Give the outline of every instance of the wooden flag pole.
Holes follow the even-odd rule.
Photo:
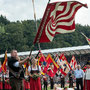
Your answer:
[[[32,45],[30,49],[30,51],[29,58],[31,55],[32,51],[34,47],[34,45]]]
[[[33,8],[34,14],[34,18],[36,26],[36,32],[38,30],[37,23],[36,14],[35,9],[34,0],[32,0]],[[40,43],[38,43],[39,50],[41,50]]]
[[[34,14],[34,18],[36,26],[36,32],[37,30],[37,24],[36,15],[35,11],[34,0],[32,0],[33,8]],[[30,49],[30,52],[29,57],[30,57],[34,46],[33,44]],[[40,50],[40,45],[38,43],[39,48]]]

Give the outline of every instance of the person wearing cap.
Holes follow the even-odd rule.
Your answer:
[[[77,65],[77,69],[74,71],[74,75],[76,79],[76,84],[77,90],[82,90],[83,90],[83,80],[84,74],[83,70],[82,70],[80,65]],[[81,89],[79,87],[80,84],[81,88]]]
[[[85,72],[85,76],[84,85],[84,90],[90,90],[90,62],[89,60],[85,66],[87,67],[87,68]]]

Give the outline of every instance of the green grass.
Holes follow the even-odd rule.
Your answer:
[[[50,88],[49,86],[47,90],[50,90]],[[44,90],[44,88],[41,89]]]

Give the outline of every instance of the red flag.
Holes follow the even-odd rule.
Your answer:
[[[27,68],[28,70],[29,65],[29,61],[28,61],[24,63],[24,68]]]
[[[38,60],[38,65],[40,65],[40,66],[45,63],[46,63],[46,60],[44,56],[41,52],[40,50],[39,56],[40,58]]]
[[[58,56],[56,56],[55,61],[60,68],[61,64],[60,60]]]
[[[60,57],[61,66],[61,70],[60,70],[62,74],[66,76],[68,72],[69,72],[71,68],[65,56],[63,55],[65,54],[61,54]]]
[[[34,44],[39,42],[40,43],[48,42],[52,41],[55,35],[55,34],[66,33],[74,32],[75,30],[75,15],[79,8],[80,9],[82,6],[87,7],[87,5],[85,4],[79,3],[81,2],[73,1],[68,1],[66,2],[60,2],[50,3],[48,4],[43,17],[40,25],[36,36],[34,42]]]
[[[5,73],[7,69],[7,67],[6,69],[7,57],[7,50],[5,53],[4,61],[2,65],[2,69]]]
[[[48,65],[44,56],[40,51],[40,55],[39,53],[40,58],[38,60],[38,65],[42,66],[41,67],[41,71],[44,73],[46,73],[48,68]]]
[[[72,58],[70,62],[70,67],[71,65],[72,70],[75,70],[77,66],[77,62],[74,55],[73,57],[72,55]]]
[[[48,75],[52,77],[55,75],[59,67],[53,59],[49,53],[46,59],[47,63],[49,64],[51,69],[47,72]],[[52,69],[52,67],[53,67],[53,68]]]

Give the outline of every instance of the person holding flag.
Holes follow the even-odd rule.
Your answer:
[[[23,89],[22,86],[24,75],[23,66],[22,65],[31,58],[28,56],[23,60],[20,60],[20,59],[17,53],[17,50],[12,50],[11,53],[11,57],[9,58],[8,59],[9,75],[10,79],[10,84],[12,88],[12,90],[22,90]]]

